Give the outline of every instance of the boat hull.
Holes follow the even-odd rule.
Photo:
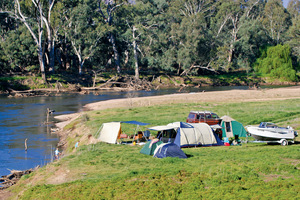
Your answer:
[[[264,128],[252,127],[248,127],[248,131],[254,139],[261,141],[278,141],[282,139],[290,140],[294,140],[295,137],[294,132],[293,130],[287,129],[276,129]]]

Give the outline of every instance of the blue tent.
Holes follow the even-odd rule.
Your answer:
[[[160,145],[156,148],[156,149],[154,153],[153,157],[161,158],[170,157],[187,158],[187,157],[183,151],[182,151],[180,147],[173,143],[164,143]]]

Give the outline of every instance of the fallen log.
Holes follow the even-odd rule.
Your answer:
[[[39,166],[35,167],[36,168],[20,171],[22,170],[10,170],[10,174],[8,175],[2,176],[0,179],[0,190],[5,189],[17,183],[23,175],[29,174],[33,172],[34,171],[39,168]]]

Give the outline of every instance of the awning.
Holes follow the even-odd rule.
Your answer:
[[[175,126],[169,125],[171,126],[156,126],[148,128],[150,130],[158,131],[169,130],[176,129],[179,127]]]
[[[137,125],[142,126],[148,125],[151,123],[146,123],[135,121],[121,121],[121,123],[124,123]]]

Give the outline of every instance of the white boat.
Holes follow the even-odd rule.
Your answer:
[[[279,127],[275,124],[270,122],[261,122],[259,126],[247,126],[248,133],[250,133],[253,138],[259,141],[273,142],[277,142],[282,144],[283,145],[287,145],[289,141],[294,142],[294,138],[298,135],[296,131],[291,127]]]

